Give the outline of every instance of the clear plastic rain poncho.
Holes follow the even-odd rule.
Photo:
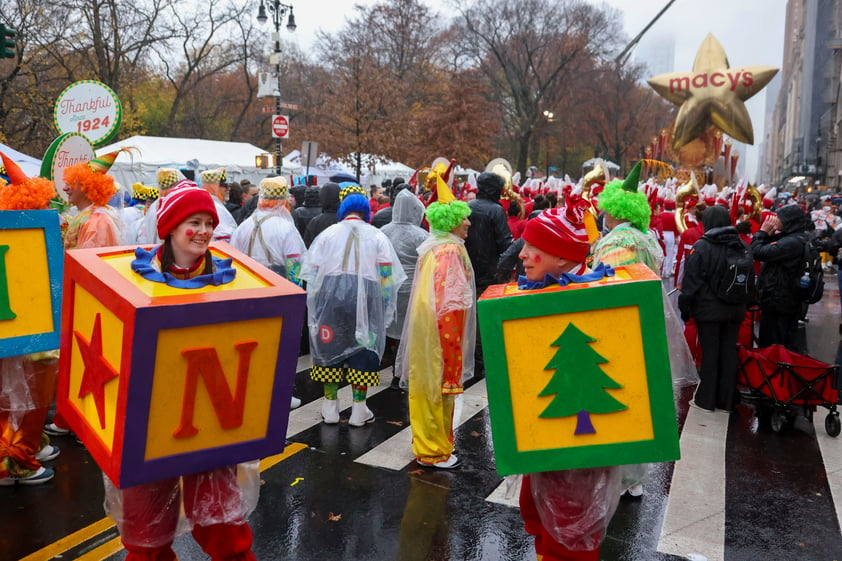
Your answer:
[[[118,210],[108,206],[98,206],[92,205],[66,220],[68,225],[64,237],[64,249],[97,248],[124,245],[126,241],[124,235],[125,226]]]
[[[645,263],[654,273],[659,274],[664,257],[663,251],[653,235],[641,231],[626,222],[617,226],[597,241],[593,249],[594,264],[603,263],[616,267],[636,263]]]
[[[220,200],[216,196],[212,196],[219,220],[219,223],[214,230],[213,237],[213,241],[229,241],[232,235],[237,228],[237,224],[230,212]]]
[[[162,197],[154,201],[148,208],[144,217],[140,222],[138,226],[137,239],[137,243],[144,245],[161,243],[161,241],[157,234],[157,213],[163,194]]]
[[[399,192],[394,201],[391,222],[380,229],[389,239],[393,246],[404,269],[406,280],[398,289],[396,315],[394,320],[387,326],[386,335],[394,339],[400,339],[405,320],[418,259],[418,248],[428,237],[429,233],[419,226],[422,222],[424,215],[424,205],[411,191],[406,189]]]
[[[286,205],[286,199],[264,199],[261,194],[257,208],[251,216],[238,226],[231,238],[231,245],[280,275],[299,285],[303,284],[299,277],[303,258],[307,250]]]
[[[38,469],[38,463],[34,456],[45,442],[41,432],[51,403],[55,397],[58,366],[58,350],[25,355],[0,358],[0,478],[6,477],[7,473],[13,476],[26,476]]]
[[[574,551],[590,551],[598,548],[615,511],[624,488],[622,484],[622,466],[566,470],[529,474],[529,482],[532,498],[543,526],[555,541]]]
[[[58,350],[54,351],[0,358],[0,417],[6,426],[16,431],[20,428],[23,417],[30,411],[49,407],[55,398],[57,375]]]
[[[327,228],[312,243],[302,265],[301,279],[308,283],[307,294],[308,326],[314,363],[327,366],[339,363],[360,350],[367,349],[382,357],[385,346],[385,328],[395,317],[397,291],[406,277],[393,246],[382,232],[359,219],[351,217]]]
[[[443,365],[443,352],[438,325],[438,321],[454,311],[465,311],[463,329],[461,335],[462,383],[472,378],[474,371],[474,350],[476,331],[476,292],[473,270],[462,239],[449,233],[434,232],[418,249],[419,259],[407,313],[411,320],[406,322],[401,337],[402,343],[395,363],[395,374],[401,377],[401,386],[407,388],[411,369],[414,380],[421,381],[424,393],[433,396],[442,392]],[[445,271],[444,284],[435,282],[437,275]]]
[[[165,546],[176,536],[192,530],[194,526],[210,526],[216,524],[243,524],[256,507],[259,496],[260,479],[259,460],[241,464],[119,489],[103,474],[105,489],[104,509],[117,526],[122,540],[132,545],[153,548]]]

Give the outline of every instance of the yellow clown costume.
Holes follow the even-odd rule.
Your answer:
[[[475,304],[476,296],[474,273],[462,238],[458,233],[470,210],[465,202],[457,201],[446,184],[437,174],[432,173],[428,180],[437,184],[437,200],[426,209],[427,219],[431,226],[431,236],[418,247],[418,264],[406,316],[412,320],[405,323],[401,339],[405,344],[401,346],[396,363],[396,372],[402,377],[402,385],[408,385],[413,454],[420,465],[439,468],[452,468],[459,464],[454,454],[453,421],[455,403],[458,395],[463,393],[463,383],[473,375],[476,322]]]

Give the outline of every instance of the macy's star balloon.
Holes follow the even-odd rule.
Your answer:
[[[711,34],[707,34],[699,49],[691,72],[662,74],[648,80],[649,85],[660,95],[680,107],[674,126],[672,146],[675,151],[700,136],[712,125],[738,141],[753,145],[753,130],[750,117],[744,102],[762,89],[778,72],[778,68],[762,66],[731,68],[721,43]]]

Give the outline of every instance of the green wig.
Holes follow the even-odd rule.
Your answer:
[[[430,204],[425,210],[425,214],[432,230],[440,232],[448,233],[461,224],[464,219],[470,215],[471,211],[466,202],[457,200],[446,204],[443,204],[437,201]]]
[[[624,181],[614,180],[608,183],[598,197],[598,208],[616,219],[630,222],[634,227],[643,232],[647,231],[650,223],[651,211],[646,195],[638,190],[641,163],[639,161]]]

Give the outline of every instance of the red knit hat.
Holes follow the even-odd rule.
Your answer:
[[[157,229],[159,238],[163,240],[182,222],[190,216],[200,212],[207,212],[212,216],[214,229],[219,223],[219,218],[211,195],[205,190],[198,187],[196,183],[188,180],[182,180],[175,184],[166,196],[160,201],[157,213]]]
[[[547,209],[536,217],[528,221],[522,236],[524,240],[541,250],[552,255],[580,263],[585,263],[589,249],[588,235],[584,223],[584,215],[589,204],[586,200],[580,199],[562,208]]]

